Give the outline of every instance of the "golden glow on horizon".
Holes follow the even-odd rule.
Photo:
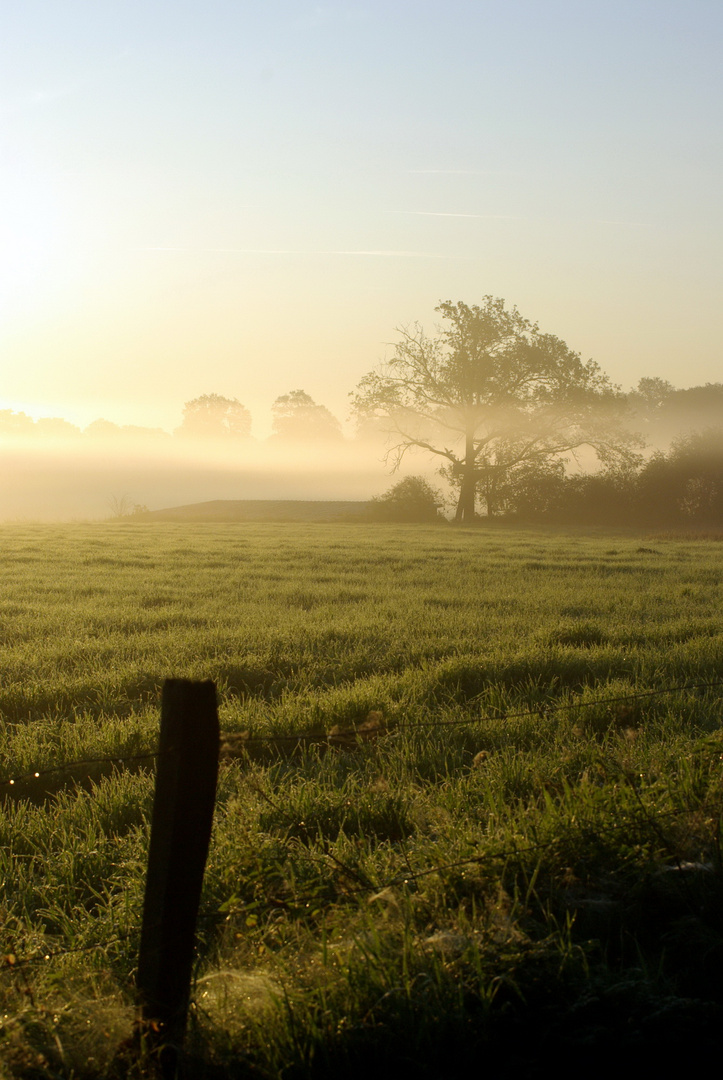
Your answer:
[[[437,302],[498,295],[599,366],[626,389],[647,375],[690,386],[720,379],[721,155],[716,108],[723,82],[716,43],[723,28],[723,8],[666,5],[664,18],[645,9],[631,24],[624,0],[594,0],[574,19],[531,2],[459,5],[442,19],[435,5],[326,6],[323,13],[283,0],[273,10],[217,0],[176,8],[88,5],[76,0],[48,6],[29,0],[8,12],[1,46],[0,321],[1,407],[64,418],[83,427],[96,418],[174,430],[184,402],[211,391],[238,398],[253,412],[255,436],[267,435],[270,402],[299,386],[346,422],[348,392],[385,356],[396,326],[418,322],[433,333]]]

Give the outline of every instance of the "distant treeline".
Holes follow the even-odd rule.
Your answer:
[[[625,396],[625,425],[642,436],[643,453],[632,453],[591,470],[586,456],[577,464],[574,452],[523,457],[512,466],[489,463],[475,473],[475,516],[569,524],[595,524],[691,527],[723,526],[723,382],[679,390],[659,378],[646,378]],[[155,457],[149,446],[210,446],[238,469],[244,461],[274,456],[288,446],[306,447],[315,458],[309,469],[333,460],[338,467],[354,446],[381,447],[387,435],[383,418],[361,414],[353,437],[344,437],[339,419],[300,389],[278,397],[272,407],[272,435],[262,443],[252,439],[252,419],[249,410],[237,400],[210,393],[185,403],[180,424],[171,434],[162,430],[96,420],[83,430],[61,418],[34,419],[22,412],[0,409],[0,438],[27,445],[46,439],[79,446],[103,440],[107,446],[130,447],[133,439],[143,441],[144,479]],[[437,521],[446,519],[453,503],[421,477],[409,477],[369,503],[366,511],[355,518],[377,521]],[[147,510],[126,495],[112,498],[111,516],[122,517]],[[201,485],[205,497],[222,497],[225,487]],[[163,501],[169,501],[165,488],[182,490],[165,475]],[[454,491],[458,477],[440,470]],[[427,443],[415,436],[410,441],[423,449]],[[123,478],[113,482],[130,488],[131,480]],[[252,491],[266,495],[261,481]],[[18,472],[17,485],[28,484]],[[267,485],[270,498],[278,494]],[[145,502],[153,498],[144,489]]]
[[[6,409],[0,411],[0,436],[35,437],[57,439],[84,437],[107,440],[128,438],[168,440],[172,438],[205,441],[243,441],[252,438],[252,417],[250,412],[239,400],[216,394],[207,394],[187,402],[183,407],[181,424],[170,434],[163,429],[131,425],[119,425],[105,419],[97,419],[83,429],[62,418],[42,418],[35,420],[25,413]],[[304,390],[295,390],[277,398],[272,407],[272,440],[307,441],[340,441],[343,437],[340,421],[324,406],[317,404]]]
[[[253,419],[251,413],[238,399],[212,393],[195,398],[184,405],[180,424],[171,434],[163,429],[132,425],[120,425],[102,418],[95,420],[83,429],[58,416],[35,419],[23,412],[9,409],[0,410],[0,437],[15,436],[23,438],[72,439],[81,437],[106,440],[143,439],[167,441],[174,439],[207,441],[247,440],[253,438]],[[643,378],[627,396],[629,426],[644,436],[648,446],[666,450],[679,436],[710,428],[723,427],[723,383],[711,383],[679,390],[660,378]],[[317,403],[303,390],[294,390],[277,398],[272,407],[272,433],[269,439],[274,442],[290,441],[324,443],[344,441],[341,422],[326,406]],[[367,418],[357,423],[354,437],[364,441],[384,436],[380,426]]]

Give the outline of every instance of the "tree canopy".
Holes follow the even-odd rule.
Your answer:
[[[34,421],[30,416],[21,411],[15,411],[11,409],[2,409],[0,412],[0,435],[30,435],[34,434]]]
[[[299,389],[278,397],[272,406],[273,422],[273,433],[276,438],[288,440],[338,440],[342,438],[341,424],[325,406],[317,404],[305,391]]]
[[[442,473],[459,488],[457,520],[472,521],[478,497],[489,515],[498,512],[500,492],[513,481],[515,473],[550,461],[587,444],[605,465],[624,464],[635,457],[633,447],[640,441],[622,425],[625,400],[592,360],[585,362],[560,339],[545,333],[501,299],[486,295],[479,306],[443,301],[436,309],[447,324],[431,339],[417,323],[411,328],[399,328],[400,337],[389,360],[361,380],[351,399],[359,420],[382,419],[390,438],[387,457],[396,468],[410,449],[419,448],[441,459]]]
[[[636,388],[627,396],[633,412],[632,420],[644,433],[649,441],[658,448],[671,446],[676,439],[683,435],[723,426],[723,383],[709,383],[684,389],[677,389],[665,380],[655,377],[641,378]]]
[[[251,415],[247,408],[235,398],[228,398],[218,394],[206,394],[184,404],[182,424],[176,431],[178,435],[202,438],[247,438],[251,433]]]

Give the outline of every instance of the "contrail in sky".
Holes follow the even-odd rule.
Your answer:
[[[627,226],[650,228],[653,227],[652,223],[646,222],[625,221],[601,219],[590,219],[592,223],[597,224]]]
[[[420,216],[430,216],[449,217],[502,220],[519,220],[521,219],[513,215],[487,214],[462,213],[448,212],[414,211],[408,210],[389,210],[388,213],[402,214]]]
[[[327,255],[366,256],[445,259],[451,257],[442,254],[408,251],[384,250],[309,250],[287,249],[253,249],[231,248],[189,248],[170,246],[143,246],[132,249],[139,251],[175,252],[194,254],[219,253],[228,253],[258,255]]]
[[[520,221],[525,219],[515,215],[462,213],[450,212],[417,211],[405,210],[390,210],[386,213],[401,214],[419,216],[430,216],[495,220],[511,220]],[[587,222],[594,224],[640,227],[653,227],[652,223],[644,222],[598,219],[584,219],[581,223]],[[537,219],[555,221],[559,219]],[[579,219],[569,219],[577,221]]]

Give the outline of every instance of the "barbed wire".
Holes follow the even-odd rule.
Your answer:
[[[225,745],[234,741],[241,754],[221,752],[221,757],[242,756],[245,749],[258,743],[281,746],[323,743],[329,746],[351,746],[383,734],[520,719],[537,716],[543,719],[551,714],[600,706],[607,707],[677,693],[722,688],[723,680],[691,682],[590,700],[538,705],[514,712],[499,711],[492,715],[469,716],[462,719],[423,721],[386,726],[378,720],[347,729],[333,729],[327,735],[304,732],[265,736],[221,734]],[[522,845],[514,843],[497,850],[490,850],[416,869],[411,865],[405,847],[400,848],[407,867],[381,883],[373,880],[365,870],[348,864],[330,849],[329,841],[317,855],[298,834],[280,838],[290,858],[301,852],[309,862],[332,867],[347,878],[344,895],[382,894],[387,890],[405,888],[424,878],[482,864],[520,859],[557,848],[570,841],[573,831],[569,828],[553,838]],[[571,819],[575,832],[602,840],[626,829],[643,828],[656,837],[671,858],[675,859],[674,848],[659,825],[666,820],[700,814],[701,807],[655,811],[647,807],[631,778],[623,775],[631,783],[638,807],[625,821],[603,827],[593,822]],[[20,956],[13,950],[0,955],[0,974],[23,976],[24,969],[49,963],[62,957],[104,951],[110,947],[137,940],[138,930],[133,930],[95,944],[70,947],[44,947],[33,955]],[[108,765],[119,767],[132,763],[155,762],[160,756],[157,751],[126,755],[98,756],[68,762],[0,780],[0,792],[85,768]],[[225,920],[217,907],[198,914],[198,925],[216,925]],[[314,891],[303,891],[292,899],[294,905],[318,900],[318,888]],[[256,784],[252,787],[277,810],[276,802]],[[474,701],[484,697],[484,692],[469,700]]]
[[[489,851],[414,871],[409,864],[406,854],[407,870],[380,884],[372,882],[367,875],[343,862],[328,850],[319,855],[312,854],[299,836],[282,838],[282,842],[295,851],[302,850],[310,861],[320,863],[330,860],[358,883],[358,888],[347,890],[352,893],[373,891],[378,892],[447,870],[482,862],[506,859],[556,847],[568,839],[563,834],[547,841],[541,841],[521,847],[517,845],[500,851]],[[700,807],[682,807],[656,811],[646,806],[632,776],[624,770],[620,772],[632,791],[638,807],[638,813],[631,815],[630,819],[603,827],[591,822],[573,819],[576,833],[594,832],[597,837],[611,836],[635,825],[644,825],[651,829],[662,843],[670,850],[669,840],[659,831],[658,822],[662,819],[699,815]],[[254,789],[269,802],[274,803],[259,786],[254,784]]]
[[[355,736],[368,739],[384,732],[399,733],[418,729],[472,725],[492,721],[501,721],[526,718],[535,716],[543,719],[554,713],[594,707],[598,705],[610,705],[690,690],[723,688],[723,679],[712,682],[690,683],[581,702],[570,702],[559,704],[542,704],[516,712],[500,711],[493,715],[487,714],[448,720],[434,720],[396,723],[392,726],[386,726],[380,722],[375,726],[363,724],[357,727],[332,731],[327,734],[317,733],[292,733],[266,736],[229,733],[221,737],[241,748],[257,744],[318,743],[341,744]],[[484,697],[484,691],[468,700],[474,701]]]
[[[19,774],[0,780],[0,790],[22,784],[31,783],[35,780],[43,779],[81,768],[86,768],[93,765],[102,765],[106,764],[119,765],[131,762],[154,761],[159,757],[159,752],[148,752],[143,754],[125,755],[116,755],[105,757],[95,757],[80,759],[54,766],[33,770],[23,774]]]
[[[551,705],[542,704],[534,708],[513,713],[502,711],[498,714],[452,720],[422,721],[409,724],[398,725],[397,729],[406,730],[417,728],[452,726],[457,726],[488,721],[518,719],[534,716],[538,716],[543,719],[548,715],[573,709],[583,709],[601,705],[621,704],[625,702],[689,690],[723,688],[723,679],[721,681],[680,685],[590,701]],[[470,700],[477,700],[485,694],[483,692]]]
[[[496,851],[488,851],[415,870],[410,867],[381,883],[373,881],[359,869],[351,867],[331,852],[326,851],[318,855],[313,855],[298,837],[286,838],[285,844],[295,853],[301,849],[310,862],[327,865],[331,862],[357,884],[346,889],[347,895],[380,894],[395,888],[405,888],[417,880],[437,874],[487,862],[499,862],[554,849],[569,840],[569,833],[547,840],[521,846],[516,844]],[[42,966],[61,957],[105,950],[111,945],[125,943],[138,939],[139,929],[95,944],[66,948],[44,948],[41,955],[19,957],[16,952],[5,953],[0,959],[0,975],[18,973],[25,967]],[[592,834],[598,839],[613,835],[633,826],[646,825],[659,836],[657,825],[660,820],[698,815],[701,808],[679,808],[652,812],[641,803],[642,815],[633,815],[630,820],[603,827],[591,822],[575,821],[576,833]],[[220,918],[219,908],[198,912],[197,925],[216,925],[227,920],[228,916]],[[309,891],[296,898],[297,903],[317,899],[318,893]]]
[[[530,854],[559,846],[568,837],[558,836],[551,840],[523,846],[516,846],[498,851],[471,856],[396,876],[381,887],[379,891],[399,885],[406,885],[415,880],[438,873],[488,861],[507,860],[521,855]],[[594,832],[597,837],[604,837],[621,831],[641,822],[639,818],[605,828],[594,827],[591,822],[586,826],[581,825],[580,831]],[[653,828],[659,819],[689,815],[700,812],[682,808],[674,810],[661,811],[653,815],[646,815],[644,822]]]
[[[0,974],[11,974],[26,967],[39,965],[43,966],[53,960],[65,956],[95,952],[106,949],[112,945],[127,942],[137,937],[139,932],[129,933],[106,940],[102,943],[64,948],[43,948],[41,955],[36,955],[20,957],[14,952],[7,952],[0,959]]]
[[[552,704],[541,704],[517,712],[500,711],[496,713],[454,719],[402,722],[389,726],[380,721],[343,729],[332,729],[329,733],[301,732],[270,735],[254,735],[232,732],[221,732],[221,759],[243,756],[245,750],[257,745],[300,746],[317,745],[343,746],[360,741],[370,741],[380,735],[422,729],[465,726],[488,722],[514,720],[536,716],[543,719],[552,714],[566,711],[618,704],[692,690],[723,688],[723,680],[709,682],[688,683],[592,700]],[[36,780],[95,765],[120,765],[133,762],[154,761],[160,756],[157,751],[139,754],[84,758],[0,779],[0,792],[21,784],[32,784]],[[474,701],[484,696],[483,692],[469,700]]]

